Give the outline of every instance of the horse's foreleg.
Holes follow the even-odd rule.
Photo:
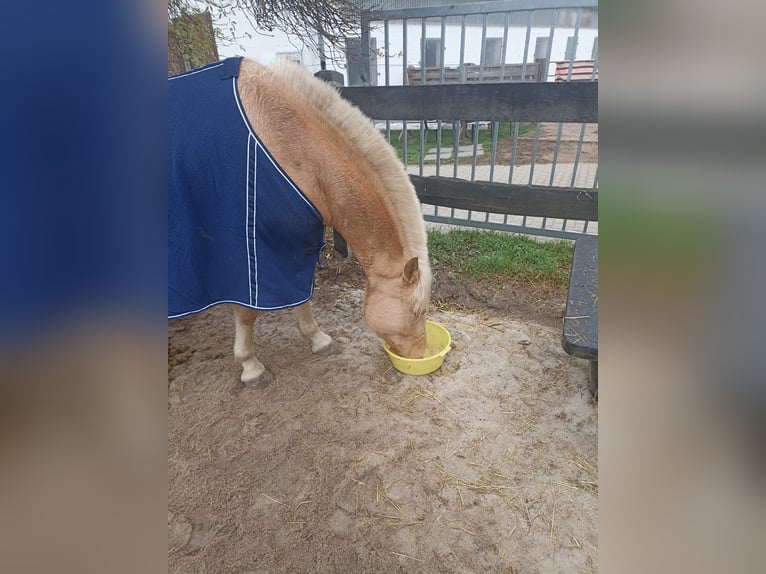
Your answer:
[[[298,323],[299,330],[304,337],[311,342],[313,353],[323,355],[331,354],[332,346],[332,340],[330,336],[320,330],[314,318],[310,302],[307,302],[294,308],[293,311]]]
[[[270,384],[273,380],[273,376],[255,356],[253,326],[257,313],[254,309],[234,305],[235,335],[234,354],[236,359],[241,363],[242,367],[241,381],[247,386],[264,386]]]

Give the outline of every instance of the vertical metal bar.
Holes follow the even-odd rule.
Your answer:
[[[557,157],[559,152],[562,135],[563,127],[563,122],[559,122],[558,130],[557,135],[553,158],[551,168],[551,173],[549,181],[549,186],[553,186],[557,161]],[[544,229],[547,222],[547,217],[544,217],[542,225]]]
[[[427,32],[426,27],[426,18],[421,18],[421,77],[422,85],[426,85],[427,76],[426,71],[426,36]]]
[[[486,12],[483,16],[482,29],[482,35],[480,55],[480,60],[479,81],[482,81],[484,76],[484,71],[486,63],[486,46],[487,24],[487,16]]]
[[[525,37],[525,42],[522,66],[522,71],[520,81],[525,82],[526,80],[526,70],[529,52],[529,46],[531,38],[531,31],[532,15],[533,11],[528,11],[527,26]],[[515,126],[511,164],[509,172],[509,183],[512,183],[512,179],[515,161],[516,150],[518,143],[518,136],[520,123],[516,122]],[[526,227],[527,218],[525,215],[522,220],[522,227]],[[530,179],[532,174],[532,165],[530,168]]]
[[[507,47],[509,27],[509,12],[504,12],[504,29],[501,47],[501,58],[499,80],[502,83],[505,79],[505,67]],[[490,168],[489,180],[494,182],[494,176],[497,157],[497,149],[500,126],[500,122],[495,121],[492,126],[492,152]]]
[[[403,29],[403,33],[402,56],[403,56],[402,73],[403,85],[408,85],[407,66],[407,51],[408,46],[407,37],[408,23],[407,18],[403,18],[402,23]]]
[[[548,69],[549,69],[555,32],[560,10],[557,8],[554,12],[553,19],[549,31],[549,35],[546,50],[546,57],[544,63],[546,67],[544,71],[543,81],[548,81]],[[538,121],[536,125],[535,137],[532,156],[530,165],[529,184],[532,184],[539,140],[539,136],[541,124]],[[544,229],[547,222],[544,217],[542,228]],[[524,225],[526,225],[526,216],[524,219]]]
[[[509,174],[509,179],[508,183],[511,184],[513,183],[513,173],[515,164],[516,154],[518,142],[519,126],[519,122],[513,122],[513,133],[512,150],[510,163]]]
[[[460,83],[464,83],[465,81],[464,59],[465,51],[465,42],[466,20],[466,16],[462,14],[461,21],[461,30],[460,51],[460,55],[459,64],[461,72]]]
[[[587,124],[583,123],[581,127],[577,150],[574,164],[573,169],[571,181],[571,186],[574,187],[578,165],[584,138],[585,129]]]
[[[444,70],[445,66],[444,57],[445,35],[446,31],[446,19],[443,15],[441,18],[440,39],[440,48],[441,52],[440,59],[439,84],[444,84]],[[437,145],[436,158],[436,176],[440,175],[441,154],[442,138],[442,119],[437,119]]]
[[[426,126],[427,128],[426,120],[422,120],[420,123],[420,134],[419,175],[423,176],[424,161],[425,153],[425,148]]]
[[[490,168],[489,181],[494,181],[494,173],[496,162],[498,135],[500,124],[499,120],[492,123],[492,146],[491,161]]]
[[[553,21],[550,27],[547,47],[546,50],[546,54],[545,63],[546,67],[544,81],[547,81],[548,74],[548,70],[552,53],[553,42],[557,23],[560,11],[558,8],[554,12],[554,16]]]
[[[549,186],[554,186],[554,181],[555,172],[557,161],[557,157],[559,153],[562,136],[563,128],[563,122],[559,122],[557,136],[552,163],[551,169],[551,173],[549,182]]]
[[[479,120],[475,120],[473,128],[473,152],[471,172],[471,177],[470,181],[475,181],[475,175],[477,160],[478,141],[479,129]]]
[[[377,82],[374,83],[370,73],[371,67],[370,33],[370,22],[369,17],[363,11],[361,21],[360,47],[361,57],[361,66],[363,77],[363,85],[373,86]]]
[[[426,47],[427,35],[426,18],[421,18],[421,71],[422,85],[426,85],[427,81],[426,64]],[[419,175],[423,176],[425,149],[425,142],[427,123],[426,124],[427,119],[422,118],[420,124],[420,132]]]
[[[487,23],[487,13],[483,14],[482,27],[482,34],[480,56],[479,79],[480,84],[483,80],[486,61],[486,45]],[[478,118],[474,122],[473,145],[472,163],[471,174],[471,181],[475,181],[475,175],[477,162],[478,144],[478,139],[480,127],[480,119]]]
[[[529,11],[528,14],[526,31],[524,52],[522,62],[522,68],[521,77],[520,81],[526,81],[526,71],[531,33],[532,15],[534,11]]]
[[[402,137],[402,151],[403,161],[405,168],[408,166],[408,159],[407,142],[408,134],[407,121],[403,119],[402,124],[402,129],[400,133],[400,137]]]
[[[574,46],[573,51],[572,57],[569,62],[569,63],[566,81],[570,83],[573,69],[573,65],[576,58],[577,47],[579,40],[579,33],[581,22],[582,8],[578,8],[575,27],[573,39]]]
[[[594,39],[593,48],[594,60],[591,78],[591,81],[595,81],[595,78],[598,66],[598,35]]]
[[[459,143],[461,123],[461,120],[453,119],[453,177],[456,178],[458,174],[458,163]]]
[[[442,16],[440,26],[440,49],[441,51],[439,61],[440,59],[440,71],[439,80],[440,84],[444,82],[444,71],[445,67],[444,56],[445,48],[446,26],[446,17]]]
[[[407,37],[408,23],[407,18],[403,18],[402,22],[403,30],[403,49],[402,53],[403,57],[403,66],[402,70],[403,80],[403,84],[406,85],[408,84],[407,75]]]
[[[529,185],[532,185],[533,179],[534,170],[536,162],[536,156],[538,148],[540,130],[541,126],[541,122],[536,122],[535,136],[534,141],[533,150],[530,163]]]
[[[462,118],[453,118],[453,152],[454,156],[453,173],[453,177],[457,178],[458,172],[458,162],[459,146],[460,130],[462,122]],[[460,76],[460,84],[465,83],[465,70],[464,66],[465,48],[466,16],[462,14],[461,19],[460,60],[459,58]]]
[[[390,85],[390,45],[389,24],[389,20],[384,20],[384,51],[385,59],[384,63],[385,85],[388,86]]]
[[[576,60],[577,47],[579,42],[579,33],[581,24],[582,8],[578,8],[573,41],[573,51],[569,63],[567,75],[567,82],[571,82],[574,61]],[[575,181],[584,138],[584,134],[586,129],[586,124],[582,123],[575,160],[572,172],[571,186],[574,186]],[[591,81],[593,81],[595,77],[595,61],[592,70]],[[563,225],[566,226],[567,222],[565,218]],[[587,227],[587,220],[586,222],[586,229]]]
[[[384,49],[385,59],[384,63],[385,75],[385,85],[390,86],[390,46],[389,25],[389,21],[387,18],[384,22]],[[390,120],[386,120],[386,138],[390,146],[391,140],[391,135]]]
[[[322,71],[326,70],[326,58],[324,46],[324,38],[322,34],[318,34],[317,41],[317,46],[319,54],[320,62],[320,68]]]
[[[505,12],[504,17],[504,32],[502,41],[501,52],[501,60],[499,81],[504,81],[505,66],[507,46],[509,27],[509,12]]]
[[[522,62],[522,68],[520,81],[526,81],[526,72],[530,41],[531,37],[531,31],[532,15],[533,11],[528,11],[527,24],[523,57]],[[515,122],[514,127],[514,133],[512,145],[512,154],[509,171],[509,183],[512,183],[518,140],[519,129],[520,125],[519,122]],[[526,226],[527,219],[524,215],[522,222],[522,227]]]
[[[473,121],[472,131],[473,149],[471,163],[471,170],[470,181],[475,181],[476,153],[478,142],[478,119]],[[484,41],[486,34],[486,26],[484,26],[482,33],[482,45],[480,49],[480,79],[483,72],[484,50]],[[466,80],[466,76],[465,69],[462,67],[461,79],[464,83]],[[472,210],[468,209],[467,218],[470,222],[472,219]],[[486,13],[484,16],[484,21],[486,21]]]
[[[594,60],[596,59],[598,51],[598,36],[595,36],[593,45],[591,53],[591,59]]]
[[[403,18],[402,21],[403,38],[402,51],[403,60],[402,71],[403,84],[406,85],[408,84],[407,70],[407,35],[408,23],[407,18]]]
[[[408,22],[405,17],[403,20],[403,66],[402,70],[403,78],[403,85],[408,85],[407,66],[407,40]],[[402,138],[402,153],[404,166],[407,167],[407,141],[408,137],[407,128],[407,123],[406,119],[402,119],[402,128],[399,136]]]
[[[594,60],[592,72],[591,77],[591,81],[595,81],[598,67],[598,35],[594,39],[593,54],[594,52]],[[595,174],[594,179],[593,188],[596,189],[598,184],[598,170],[599,166],[597,165]]]

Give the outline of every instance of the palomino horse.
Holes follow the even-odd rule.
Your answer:
[[[169,215],[170,319],[199,311],[218,303],[234,303],[235,336],[234,355],[242,366],[241,381],[249,386],[271,382],[272,376],[254,354],[253,326],[258,310],[293,308],[301,334],[310,341],[313,353],[330,353],[333,340],[317,326],[309,300],[313,286],[313,274],[324,224],[332,226],[347,240],[366,276],[364,318],[371,330],[404,357],[422,357],[426,351],[425,318],[430,297],[432,278],[420,205],[411,182],[391,146],[360,111],[341,98],[336,91],[295,64],[282,59],[269,67],[235,57],[169,79]],[[288,207],[273,207],[278,195],[285,196]],[[295,239],[307,227],[310,239]],[[296,287],[287,283],[299,277]]]

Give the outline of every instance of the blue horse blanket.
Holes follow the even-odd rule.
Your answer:
[[[270,310],[296,306],[308,300],[313,292],[314,271],[323,245],[324,227],[321,215],[281,168],[252,129],[244,113],[237,89],[237,80],[241,58],[231,58],[168,79],[168,197],[169,269],[168,318],[174,318],[197,312],[219,303],[238,303],[255,309]]]

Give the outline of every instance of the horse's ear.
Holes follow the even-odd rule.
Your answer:
[[[418,258],[413,256],[406,264],[404,269],[403,278],[403,286],[409,286],[414,285],[419,279],[420,273],[419,275]]]

